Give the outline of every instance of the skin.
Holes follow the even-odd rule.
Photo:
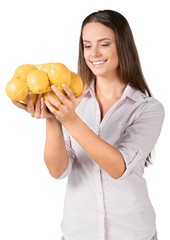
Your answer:
[[[32,102],[31,94],[28,98],[28,104],[26,105],[17,102],[13,102],[14,104],[30,113],[32,117],[39,118],[46,118],[46,140],[44,150],[44,159],[49,171],[53,177],[59,177],[65,170],[68,164],[68,156],[65,145],[61,125],[62,125],[67,129],[72,136],[92,159],[112,177],[116,179],[122,176],[126,168],[124,159],[119,151],[96,135],[78,116],[75,111],[76,108],[80,102],[84,95],[84,91],[79,97],[75,98],[73,93],[69,87],[65,85],[62,86],[67,95],[65,97],[55,86],[51,86],[53,91],[61,101],[60,103],[51,95],[48,96],[49,101],[43,99],[41,95],[39,97],[35,105]],[[119,62],[116,47],[115,36],[112,30],[100,23],[93,22],[86,25],[83,30],[84,56],[86,62],[88,66],[96,76],[96,95],[101,111],[101,122],[109,109],[121,96],[126,86],[123,83],[119,76],[118,68]],[[48,107],[50,111],[46,111]]]

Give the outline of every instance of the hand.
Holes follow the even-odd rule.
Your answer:
[[[42,94],[39,94],[37,100],[35,104],[33,103],[32,94],[28,94],[27,104],[22,103],[17,101],[12,101],[13,104],[22,109],[28,112],[32,117],[39,118],[54,118],[55,116],[47,109],[44,98],[43,98]]]
[[[72,91],[67,85],[63,84],[62,87],[64,90],[66,94],[66,96],[53,85],[52,84],[51,88],[56,96],[58,97],[61,102],[60,102],[54,97],[49,93],[47,98],[50,99],[45,101],[46,106],[47,106],[51,113],[53,113],[58,121],[59,121],[63,124],[67,122],[71,119],[76,115],[76,111],[75,113],[76,108],[80,102],[85,92],[85,87],[83,93],[77,97],[75,97],[73,92]]]

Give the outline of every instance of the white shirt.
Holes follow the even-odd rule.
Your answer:
[[[142,93],[127,86],[122,96],[109,110],[101,121],[100,111],[99,106],[94,93],[94,83],[87,91],[77,109],[77,113],[86,124],[98,135],[103,139],[119,150],[123,156],[126,164],[126,170],[122,176],[118,179],[114,179],[91,159],[88,156],[74,139],[64,130],[66,144],[69,157],[69,163],[67,168],[60,178],[68,177],[65,199],[64,210],[64,214],[62,222],[62,227],[63,237],[67,240],[150,240],[154,235],[156,231],[155,220],[155,213],[149,198],[146,183],[143,176],[145,159],[154,147],[160,133],[164,117],[164,109],[161,103],[152,97],[149,97]]]

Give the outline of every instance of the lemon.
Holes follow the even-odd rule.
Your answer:
[[[34,104],[36,103],[38,96],[38,94],[32,94],[32,100]],[[26,105],[28,101],[28,96],[21,102],[24,102]]]
[[[37,69],[35,65],[31,64],[22,64],[24,65],[20,65],[15,71],[14,76],[16,78],[20,78],[18,79],[25,80],[26,82],[27,75],[32,71]]]
[[[25,81],[23,81],[17,78],[14,78],[10,80],[6,85],[6,93],[9,98],[14,101],[20,101],[24,100],[27,96],[29,91],[29,89]]]
[[[48,71],[47,69],[48,73],[49,79],[51,83],[52,84],[56,86],[59,90],[62,89],[62,84],[65,84],[69,86],[71,81],[71,75],[70,71],[64,64],[60,63],[50,63],[48,66]]]
[[[70,86],[70,88],[73,92],[76,97],[80,95],[82,93],[83,89],[83,82],[79,75],[77,73],[73,72],[71,72],[71,82],[69,88]]]
[[[31,92],[35,94],[39,94],[44,93],[50,90],[49,80],[48,75],[47,73],[41,70],[40,70],[37,69],[32,71],[28,74],[27,79],[27,85]]]
[[[40,64],[36,65],[37,69],[41,70],[47,73],[49,72],[50,66],[52,66],[54,63],[51,62],[49,63]]]
[[[82,93],[83,89],[83,82],[78,74],[69,70],[64,64],[60,63],[52,62],[41,64],[33,65],[35,64],[24,64],[19,66],[15,71],[13,78],[7,83],[6,88],[6,93],[9,98],[15,101],[21,101],[27,104],[27,97],[29,92],[31,92],[33,101],[35,104],[39,93],[40,94],[44,93],[44,99],[48,99],[47,92],[49,92],[60,102],[59,98],[55,94],[51,89],[51,85],[55,85],[59,91],[66,95],[66,94],[62,87],[62,84],[65,84],[70,87],[76,97]]]

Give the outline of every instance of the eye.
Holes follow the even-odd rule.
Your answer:
[[[101,43],[101,46],[104,47],[110,46],[110,43]]]
[[[91,45],[87,44],[84,44],[84,48],[89,49],[87,48],[91,48]]]

